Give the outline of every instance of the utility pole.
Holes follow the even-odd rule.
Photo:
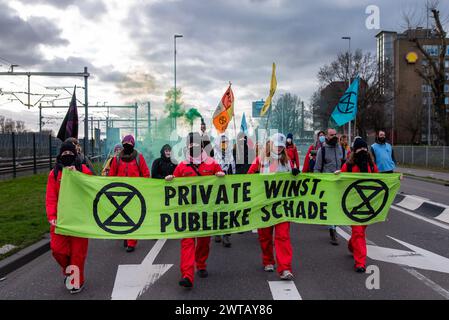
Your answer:
[[[148,121],[148,132],[151,140],[152,140],[151,131],[151,104],[149,101],[147,104],[147,111],[148,115],[147,113]]]
[[[348,40],[349,41],[348,56],[348,68],[347,66],[348,72],[348,88],[351,84],[351,37],[346,36],[341,38],[344,40]],[[351,143],[351,127],[352,119],[348,124],[348,140],[349,146]],[[355,127],[356,125],[356,118],[355,120]]]
[[[32,94],[30,92],[30,77],[33,76],[59,77],[84,77],[85,102],[85,117],[89,116],[88,115],[88,78],[90,75],[88,72],[88,68],[84,66],[84,72],[79,73],[69,72],[15,72],[13,67],[17,65],[12,65],[10,71],[4,72],[0,72],[0,76],[27,76],[28,78],[28,97]],[[88,138],[88,121],[85,121],[85,128],[84,132],[85,136],[84,143],[84,149],[87,153],[86,146],[87,146],[86,141]],[[31,106],[30,101],[30,97],[28,100],[28,106]]]

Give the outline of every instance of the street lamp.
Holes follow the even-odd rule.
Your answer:
[[[350,57],[351,51],[351,37],[347,36],[342,37],[343,40],[348,40],[349,45],[348,50],[348,68],[347,72],[348,76],[348,88],[351,84],[351,75],[350,71],[351,63]],[[349,121],[348,126],[348,140],[349,146],[351,143],[351,122],[353,121]]]
[[[173,110],[175,110],[176,104],[176,93],[177,95],[176,88],[176,49],[176,39],[178,38],[182,38],[183,36],[184,35],[176,34],[174,36],[174,95]],[[176,116],[173,120],[174,125],[173,126],[174,129],[176,129]]]

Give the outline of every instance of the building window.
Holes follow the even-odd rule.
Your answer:
[[[444,87],[444,92],[447,93],[449,92],[449,85],[447,84],[445,84]]]
[[[445,68],[448,69],[449,69],[449,60],[445,60]]]
[[[449,105],[449,97],[445,97],[445,105]]]
[[[431,92],[431,86],[429,85],[422,85],[422,92],[427,93]]]
[[[428,61],[425,59],[422,60],[422,65],[424,66],[428,66]]]
[[[430,56],[438,56],[439,54],[439,46],[437,45],[424,45],[423,48]]]
[[[445,74],[445,80],[448,81],[449,81],[449,74],[447,71]]]

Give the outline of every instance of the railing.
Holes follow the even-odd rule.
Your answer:
[[[400,146],[396,145],[394,148],[394,154],[397,162],[401,164],[424,167],[429,168],[449,169],[449,146]]]

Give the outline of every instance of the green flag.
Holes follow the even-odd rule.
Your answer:
[[[295,177],[289,173],[241,175],[232,175],[219,178],[214,176],[176,178],[170,182],[158,179],[92,176],[64,169],[59,196],[56,233],[87,238],[120,239],[169,239],[198,237],[240,232],[271,226],[286,221],[307,224],[334,225],[364,225],[385,221],[391,204],[400,187],[399,174],[384,175],[376,174],[343,173],[339,175],[331,174],[301,174]]]

